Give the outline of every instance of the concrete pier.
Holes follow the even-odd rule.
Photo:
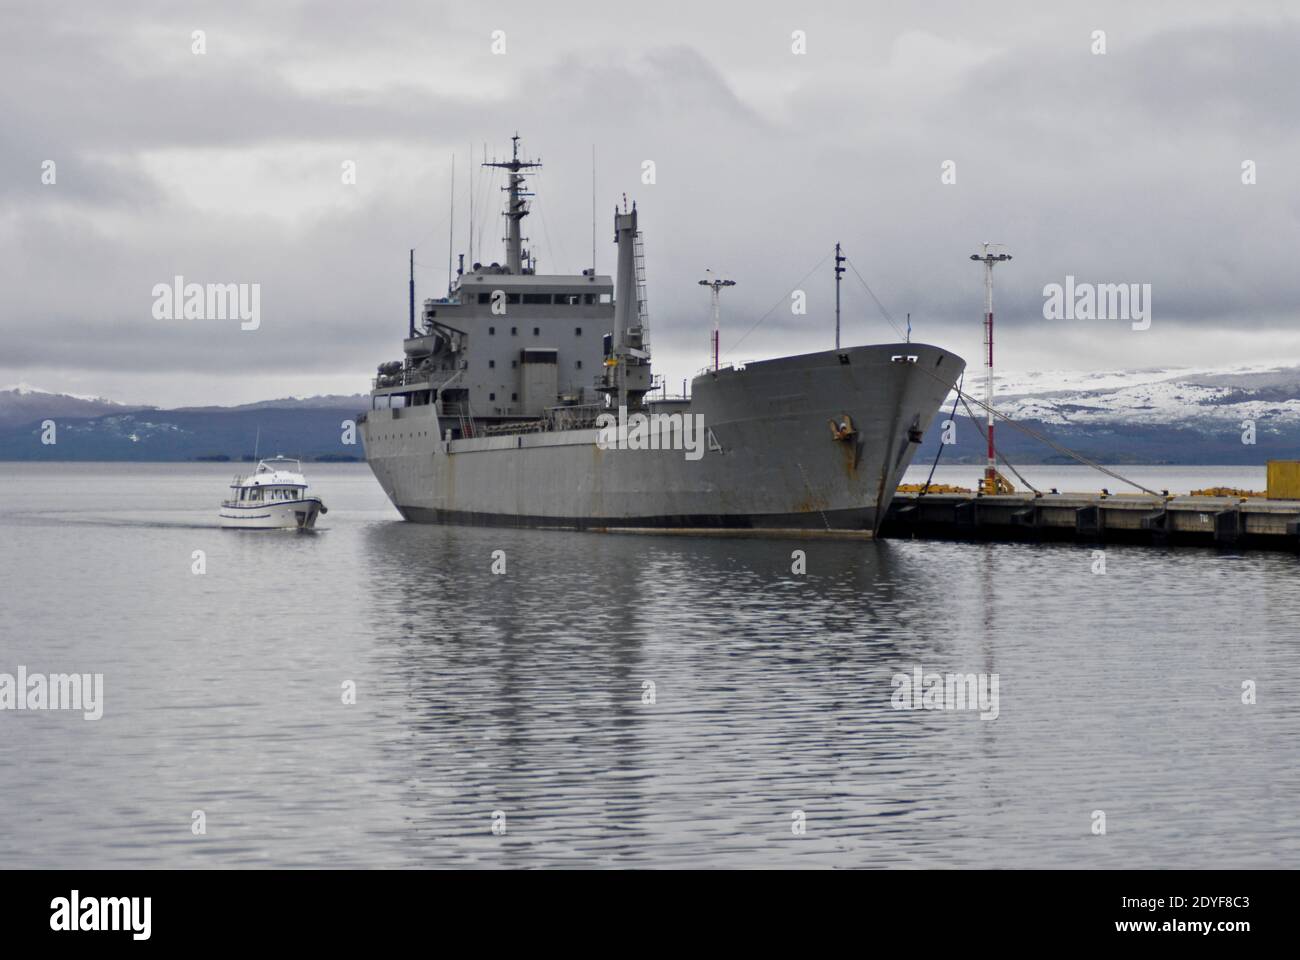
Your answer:
[[[981,540],[1072,540],[1086,542],[1123,542],[1214,545],[1219,544],[1300,550],[1300,500],[1275,500],[1256,498],[1188,496],[1160,497],[1148,495],[1085,493],[1023,493],[988,495],[964,493],[897,493],[880,532],[882,537]]]

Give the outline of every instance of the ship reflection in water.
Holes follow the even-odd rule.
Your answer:
[[[0,867],[264,866],[820,866],[1179,867],[1300,865],[1297,767],[1290,762],[1300,704],[1300,653],[1294,555],[1108,546],[1102,575],[1088,546],[699,538],[422,525],[399,521],[363,465],[317,465],[312,478],[333,508],[316,537],[231,537],[211,523],[211,488],[227,476],[224,465],[19,465],[0,515],[7,629],[0,636],[0,672],[103,672],[103,719],[90,723],[69,712],[1,712]],[[998,718],[984,721],[978,709],[895,709],[895,675],[998,677]],[[206,835],[191,833],[193,810],[205,811]],[[1258,703],[1242,703],[1243,681],[1255,682]],[[1107,834],[1093,835],[1094,811],[1105,811]],[[205,550],[206,573],[193,574],[193,551]],[[162,495],[183,509],[150,512]],[[88,487],[100,494],[93,511],[80,498]]]
[[[375,648],[372,666],[391,694],[384,762],[408,776],[404,858],[413,863],[884,866],[1113,866],[1276,862],[1297,820],[1272,785],[1296,778],[1272,763],[1284,748],[1283,713],[1241,705],[1239,679],[1271,662],[1297,666],[1296,648],[1269,641],[1262,609],[1243,625],[1241,609],[1184,586],[1202,572],[1208,556],[1112,549],[1124,572],[1103,579],[1090,572],[1091,554],[1074,548],[891,542],[848,543],[590,535],[427,527],[401,523],[368,528],[370,609],[393,638]],[[894,710],[892,677],[915,670],[999,675],[1000,717],[983,722],[976,711]],[[1232,560],[1244,582],[1259,582],[1282,558],[1254,557]],[[1097,808],[1111,818],[1106,837],[1089,832]],[[806,552],[807,574],[791,574],[796,549]],[[504,551],[506,573],[490,573],[494,550]],[[505,835],[492,835],[493,815],[504,815]]]

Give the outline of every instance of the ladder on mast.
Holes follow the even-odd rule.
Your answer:
[[[648,305],[647,301],[645,261],[643,235],[641,231],[637,231],[634,237],[634,260],[637,306],[637,321],[641,331],[641,339],[642,349],[648,349],[649,342]]]

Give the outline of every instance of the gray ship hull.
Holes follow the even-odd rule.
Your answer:
[[[390,499],[408,521],[591,530],[723,531],[874,534],[919,443],[965,364],[960,358],[935,346],[891,343],[781,358],[703,374],[694,379],[688,414],[701,416],[708,432],[702,455],[690,460],[682,449],[601,449],[595,428],[447,440],[435,405],[370,410],[360,427],[368,462]],[[852,429],[838,437],[831,424],[847,422]]]

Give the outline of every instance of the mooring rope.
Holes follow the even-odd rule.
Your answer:
[[[942,441],[939,445],[927,479],[920,493],[923,495],[928,492],[932,480],[943,450],[946,445]],[[957,404],[960,399],[960,389],[964,382],[964,370],[962,371],[957,389],[959,394],[954,400],[952,411],[950,413],[949,420],[955,423],[955,419]]]
[[[953,387],[936,374],[919,367],[923,372],[956,391],[958,398],[966,407],[968,415],[984,437],[985,431],[971,411],[967,401],[972,402],[1017,429],[1057,451],[1081,463],[1152,496],[1165,500],[1165,494],[1153,490],[1125,477],[1028,427],[964,392],[964,370],[957,386]],[[846,257],[844,261],[849,264],[854,274],[876,305],[884,318],[901,337],[902,331],[888,311],[866,282],[851,259]],[[1037,494],[1038,492],[1005,457],[995,444],[995,456],[1005,464],[1025,486]],[[924,487],[927,491],[942,451],[942,443]],[[956,402],[954,402],[953,415],[955,416]],[[814,269],[820,267],[820,263]]]
[[[797,281],[794,288],[790,291],[783,292],[774,304],[750,326],[741,337],[734,342],[722,354],[729,356],[738,348],[740,344],[780,306],[785,303],[789,302],[790,296],[794,289],[799,289],[804,282],[829,259],[834,252],[833,248],[824,255],[804,276]]]
[[[1054,441],[1042,434],[1002,413],[983,401],[969,395],[958,387],[958,394],[964,402],[968,400],[1017,429],[1057,451],[1081,463],[1152,496],[1163,500],[1165,495],[1144,486]],[[921,371],[942,383],[946,383],[942,378],[918,366]]]
[[[1005,456],[995,443],[994,448],[995,455],[1016,477],[1022,484],[1036,494],[1040,494],[1039,490],[1026,480]],[[969,418],[983,438],[987,438],[987,432],[984,427],[975,416],[958,386],[958,396],[966,410]]]
[[[902,330],[867,283],[850,258],[846,256],[844,261],[849,264],[858,280],[871,298],[876,304],[882,315],[894,330],[901,337],[906,337]]]

